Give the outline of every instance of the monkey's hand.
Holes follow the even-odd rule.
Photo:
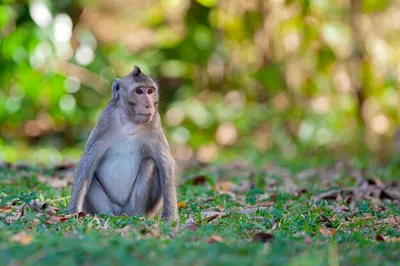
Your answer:
[[[67,212],[70,214],[78,213],[79,212],[77,206],[70,203],[68,207]]]
[[[178,216],[178,212],[176,207],[176,210],[170,211],[167,212],[163,211],[162,216],[163,220],[177,221],[179,217]]]
[[[177,221],[179,217],[178,214],[176,190],[175,184],[175,180],[171,181],[169,181],[170,185],[168,186],[164,186],[163,209],[162,214],[162,218],[165,220]]]

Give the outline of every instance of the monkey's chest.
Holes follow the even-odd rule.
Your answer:
[[[134,140],[120,141],[115,143],[107,152],[96,170],[95,174],[97,179],[110,199],[115,203],[121,206],[121,207],[125,205],[129,199],[136,179],[138,174],[139,168],[141,162],[140,147],[140,143]]]

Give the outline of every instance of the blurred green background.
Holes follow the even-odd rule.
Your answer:
[[[274,151],[289,158],[306,153],[327,152],[340,155],[367,152],[380,156],[391,154],[395,149],[395,136],[400,117],[400,1],[378,0],[269,0],[163,0],[157,1],[145,0],[44,0],[24,1],[2,0],[0,8],[0,161],[30,160],[37,162],[57,162],[65,158],[78,158],[100,111],[111,97],[111,84],[114,78],[126,75],[136,64],[147,74],[155,78],[161,87],[161,111],[166,131],[177,161],[192,158],[207,162],[223,157],[257,157]]]

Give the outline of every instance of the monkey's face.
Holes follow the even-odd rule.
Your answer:
[[[115,79],[113,86],[113,92],[114,98],[117,98],[127,116],[135,123],[141,124],[151,122],[157,110],[157,105],[159,98],[158,89],[156,83],[150,78],[145,75],[138,67],[134,67],[133,71],[127,76],[121,79]]]
[[[135,114],[134,122],[139,123],[147,123],[152,121],[154,115],[156,110],[157,96],[157,91],[155,87],[151,86],[138,86],[140,87],[133,88],[130,93],[132,97],[129,103],[133,109]]]

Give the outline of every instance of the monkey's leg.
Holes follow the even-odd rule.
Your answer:
[[[143,159],[140,165],[138,174],[137,179],[133,188],[132,193],[126,205],[123,209],[122,212],[128,215],[145,215],[151,217],[157,209],[159,205],[161,197],[161,188],[160,181],[157,174],[155,160],[149,157],[144,159]]]
[[[84,206],[90,214],[96,214],[105,213],[118,215],[120,207],[113,203],[102,186],[98,181],[96,177],[94,177],[90,185],[89,190],[85,199]]]

